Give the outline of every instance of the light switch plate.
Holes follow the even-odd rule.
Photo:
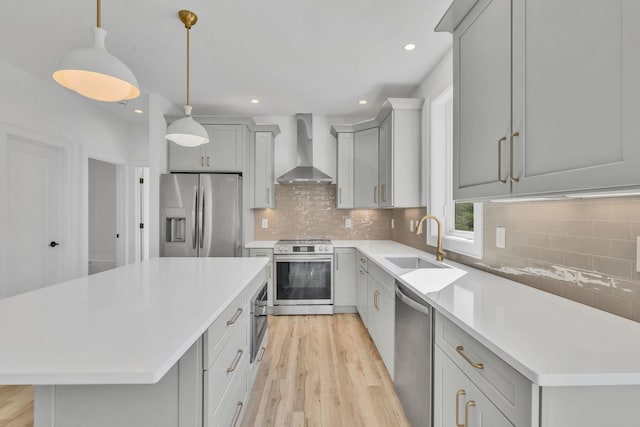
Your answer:
[[[496,247],[504,249],[506,245],[506,231],[505,227],[496,227]]]
[[[639,272],[640,272],[640,236],[637,236],[636,239],[637,239],[636,252],[636,271]]]
[[[352,220],[351,218],[347,218],[346,220],[345,218],[345,228],[349,229],[352,228]]]
[[[412,220],[410,220],[409,225],[409,230],[410,232],[414,232],[414,221]]]
[[[263,218],[261,221],[261,226],[263,229],[267,229],[269,227],[268,220],[267,218]]]
[[[394,229],[395,227],[395,222],[393,218],[391,220],[391,228]]]

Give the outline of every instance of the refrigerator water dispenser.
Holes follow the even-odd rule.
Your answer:
[[[165,208],[166,234],[166,242],[183,243],[186,241],[186,214],[184,209],[176,208]]]

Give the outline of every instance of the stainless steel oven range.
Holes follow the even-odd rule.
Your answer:
[[[333,284],[333,259],[334,249],[330,240],[281,240],[276,243],[274,250],[275,275],[274,280],[274,314],[280,315],[297,314],[333,314],[334,293]]]

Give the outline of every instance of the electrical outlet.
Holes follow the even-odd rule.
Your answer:
[[[639,272],[640,272],[640,236],[637,236],[636,239],[637,239],[636,250],[636,271]]]
[[[269,222],[267,218],[263,218],[261,221],[261,226],[263,229],[267,229],[269,226]]]
[[[395,222],[393,218],[391,220],[391,228],[394,229],[395,227]]]
[[[351,218],[347,218],[346,220],[345,218],[345,228],[349,229],[352,228],[352,220]]]
[[[504,249],[506,245],[506,231],[505,227],[496,227],[496,247]]]
[[[414,221],[412,220],[410,220],[409,225],[409,230],[410,232],[414,232]]]

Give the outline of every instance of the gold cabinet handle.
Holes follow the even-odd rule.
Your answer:
[[[270,187],[267,187],[266,190],[266,203],[269,204],[270,202]]]
[[[340,269],[339,264],[339,255],[341,254],[337,253],[335,254],[336,260],[336,264],[335,269],[338,270]]]
[[[378,187],[376,186],[375,185],[373,190],[374,198],[374,202],[375,204],[379,203],[377,201],[377,191]]]
[[[342,202],[342,188],[340,188],[339,191],[339,203],[341,206]]]
[[[374,293],[374,307],[379,311],[380,309],[378,304],[378,300],[379,292],[377,289]]]
[[[367,262],[366,261],[366,259],[364,258],[360,258],[360,262],[363,263]]]
[[[266,350],[266,348],[262,346],[260,356],[258,356],[257,361],[260,362],[263,360]]]
[[[461,389],[457,391],[456,396],[456,402],[455,406],[456,410],[456,427],[464,427],[464,424],[460,424],[459,421],[459,411],[460,413],[459,403],[460,397],[466,395],[465,391]]]
[[[514,169],[514,138],[520,136],[519,132],[515,132],[511,135],[510,142],[510,178],[512,182],[519,182],[519,178],[514,177],[513,173]]]
[[[386,202],[385,189],[386,184],[382,184],[381,189],[381,200],[382,202]]]
[[[465,420],[464,427],[469,427],[469,408],[476,405],[475,401],[471,400],[472,401],[467,402],[465,406]]]
[[[236,356],[233,361],[231,366],[227,368],[227,373],[231,373],[231,372],[235,371],[235,370],[241,359],[243,354],[243,350],[239,349],[236,354]]]
[[[481,363],[474,362],[464,353],[464,349],[462,345],[456,347],[456,351],[473,367],[477,369],[484,369],[484,365]]]
[[[209,167],[210,165],[210,156],[206,156],[206,166]]]
[[[363,275],[365,274],[363,270],[361,269],[360,268],[359,272],[362,276]]]
[[[226,322],[227,326],[233,325],[237,320],[241,314],[242,314],[243,310],[242,308],[238,308],[236,312],[232,318]]]
[[[205,163],[204,156],[201,156],[201,166],[204,167],[205,165]]]
[[[236,414],[235,415],[232,423],[231,426],[234,427],[236,426],[240,418],[240,416],[242,412],[243,407],[243,403],[242,401],[238,401],[237,404]]]
[[[502,146],[502,142],[506,141],[507,137],[501,137],[498,141],[498,181],[501,183],[507,183],[507,180],[502,178],[502,152],[501,148]]]

